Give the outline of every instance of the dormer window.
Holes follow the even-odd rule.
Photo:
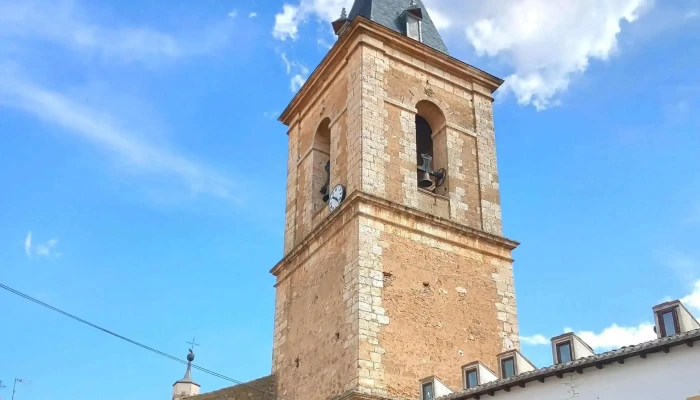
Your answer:
[[[426,382],[421,385],[421,400],[433,400],[434,396],[434,389],[433,382]]]
[[[407,36],[415,40],[422,42],[422,21],[418,18],[409,13],[408,13],[406,17],[406,26]]]
[[[501,378],[506,379],[512,377],[516,375],[516,366],[514,357],[509,357],[501,359]]]
[[[438,397],[445,396],[454,392],[435,376],[430,376],[430,377],[423,379],[419,381],[420,395],[420,400],[432,400]]]
[[[572,361],[573,357],[572,346],[570,341],[564,341],[556,344],[556,360],[557,364],[564,364]]]
[[[658,312],[658,318],[660,330],[661,337],[673,336],[680,333],[680,326],[677,313],[675,307],[670,309]]]
[[[698,329],[700,329],[700,324],[679,299],[674,301],[666,302],[653,307],[653,313],[655,320],[655,326],[654,330],[659,338],[674,336],[683,333]]]
[[[469,389],[477,387],[479,384],[478,368],[476,366],[475,368],[469,369],[465,369],[464,372],[464,377],[465,389]]]
[[[489,382],[492,382],[498,380],[498,376],[484,365],[480,362],[476,361],[462,366],[463,380],[463,389],[472,389]]]
[[[406,35],[410,38],[421,42],[423,41],[422,32],[422,25],[423,13],[421,8],[417,5],[415,1],[412,1],[410,7],[403,12],[402,17],[405,22],[406,26]]]
[[[555,365],[568,363],[582,358],[589,357],[595,354],[592,348],[582,340],[579,336],[572,332],[568,332],[551,339],[552,347],[553,362]]]

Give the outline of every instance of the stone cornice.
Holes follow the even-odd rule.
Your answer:
[[[481,241],[487,244],[503,248],[509,251],[513,250],[520,244],[515,241],[479,230],[408,207],[362,192],[355,189],[346,199],[339,209],[311,231],[303,241],[292,249],[287,255],[270,270],[271,274],[278,276],[288,263],[293,260],[325,231],[328,227],[339,219],[343,219],[343,226],[355,217],[360,215],[398,226],[407,229],[417,230],[417,229],[390,221],[383,217],[363,210],[362,205],[374,206],[381,210],[385,210],[393,212],[404,217],[410,217],[422,223],[426,223],[437,228]],[[464,247],[499,258],[507,258],[501,255],[482,248],[478,248],[453,241],[437,235],[432,235],[439,240],[449,242],[454,245]],[[420,231],[424,235],[431,235],[431,233]]]
[[[320,85],[328,85],[329,75],[342,62],[346,62],[348,55],[357,48],[360,42],[365,42],[361,34],[377,38],[388,46],[401,51],[408,56],[418,58],[426,63],[426,72],[435,74],[434,68],[444,71],[453,78],[457,78],[470,82],[474,82],[483,87],[492,95],[505,81],[455,58],[424,45],[417,43],[394,31],[358,15],[316,68],[279,117],[279,121],[291,127],[299,116],[301,104],[306,104],[321,92]],[[367,42],[361,44],[373,45]],[[480,92],[475,87],[473,91]]]
[[[398,397],[393,397],[385,395],[378,395],[363,393],[357,390],[350,390],[340,395],[329,398],[329,400],[406,400]]]

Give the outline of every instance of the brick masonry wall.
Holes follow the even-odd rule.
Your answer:
[[[491,94],[484,87],[449,74],[397,50],[364,32],[343,43],[345,53],[324,70],[325,78],[316,80],[307,101],[290,121],[288,185],[284,259],[274,273],[278,277],[272,369],[278,379],[278,392],[286,400],[321,400],[354,390],[373,395],[418,398],[418,379],[435,374],[454,389],[461,388],[460,366],[477,359],[495,369],[495,355],[505,349],[519,346],[511,252],[516,244],[500,237],[502,233]],[[434,194],[416,188],[415,114],[420,101],[431,101],[444,115],[441,127],[433,126],[437,157],[449,173],[446,186]],[[330,184],[343,183],[353,200],[330,217],[326,209],[312,210],[313,163],[308,156],[316,129],[325,117],[331,120],[330,158],[333,166]]]
[[[478,360],[496,370],[496,354],[518,345],[517,317],[510,250],[497,244],[488,246],[463,233],[458,233],[401,213],[363,203],[360,210],[367,217],[360,217],[360,276],[364,278],[365,290],[373,290],[361,307],[360,323],[367,327],[364,332],[360,325],[360,386],[364,392],[393,397],[418,398],[418,380],[434,374],[455,390],[461,388],[461,365]]]
[[[396,191],[387,191],[388,199],[410,206],[419,207],[428,213],[432,211],[419,206],[415,180],[415,125],[416,105],[421,101],[428,101],[436,105],[443,113],[447,124],[433,129],[435,168],[445,167],[449,174],[444,187],[437,189],[436,193],[449,198],[449,218],[457,222],[498,235],[502,234],[500,204],[493,123],[492,97],[472,90],[473,84],[435,77],[445,73],[428,66],[422,61],[409,57],[382,44],[381,51],[371,48],[366,51],[365,59],[374,59],[369,65],[381,65],[384,79],[380,88],[374,88],[369,96],[372,101],[377,93],[384,94],[384,121],[368,121],[372,125],[384,125],[384,148],[400,150],[387,154],[388,162],[401,161],[401,167],[388,171],[381,165],[363,163],[363,175],[373,177],[375,186],[380,186],[384,182],[399,179],[402,183],[403,199],[396,199]],[[374,190],[367,192],[383,197],[383,192]]]
[[[283,271],[278,275],[273,353],[273,372],[277,377],[279,396],[286,400],[304,399],[320,400],[341,394],[357,385],[357,342],[358,330],[356,301],[359,297],[356,272],[358,260],[358,226],[355,220],[348,221],[341,218],[334,221],[288,262]]]

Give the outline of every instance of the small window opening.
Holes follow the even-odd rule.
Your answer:
[[[447,146],[445,128],[445,117],[439,107],[428,101],[419,101],[416,107],[415,128],[417,175],[417,186],[424,190],[445,195],[447,191],[446,179],[447,175],[445,167],[447,166]]]
[[[418,165],[423,165],[423,160],[422,155],[425,154],[433,158],[433,149],[432,130],[428,122],[424,118],[417,114],[415,119],[416,127],[416,137],[417,161]]]
[[[418,182],[418,186],[432,192],[435,188],[434,178],[433,180],[430,175],[432,171],[433,149],[432,130],[429,124],[424,118],[417,114],[415,119],[416,129],[416,150],[418,170],[418,174],[417,178]]]
[[[474,388],[478,386],[478,369],[475,368],[471,369],[465,370],[464,375],[465,389],[469,389]]]
[[[514,357],[508,357],[510,358],[505,358],[501,360],[501,366],[502,378],[505,379],[515,376],[516,374],[515,360]]]
[[[658,313],[658,318],[662,337],[673,336],[680,333],[680,329],[678,317],[675,309],[669,309],[671,310],[662,311]]]
[[[331,169],[332,167],[330,159],[330,119],[326,118],[321,123],[318,128],[314,137],[312,152],[313,164],[312,200],[315,211],[325,206],[329,198]]]
[[[556,344],[556,350],[557,360],[559,364],[564,364],[573,361],[573,356],[572,352],[571,343],[569,341]]]
[[[431,382],[427,382],[422,384],[422,387],[421,400],[433,400],[434,396],[434,392],[433,383]]]
[[[422,24],[421,20],[412,15],[408,14],[406,17],[406,22],[407,36],[415,40],[422,41]]]

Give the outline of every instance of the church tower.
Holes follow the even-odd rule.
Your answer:
[[[339,39],[279,118],[288,128],[289,143],[284,257],[271,271],[277,279],[273,361],[278,396],[285,400],[318,400],[354,396],[420,399],[419,380],[434,375],[454,390],[462,389],[461,366],[478,360],[498,372],[496,354],[519,347],[511,251],[519,244],[503,237],[493,118],[493,94],[504,81],[448,55],[448,51],[421,0],[356,0],[349,14],[344,13],[332,25]]]
[[[187,358],[188,362],[186,371],[184,377],[173,384],[172,400],[181,400],[187,397],[195,396],[200,393],[200,385],[192,380],[191,373],[191,367],[194,360],[195,356],[194,352],[190,349]]]

